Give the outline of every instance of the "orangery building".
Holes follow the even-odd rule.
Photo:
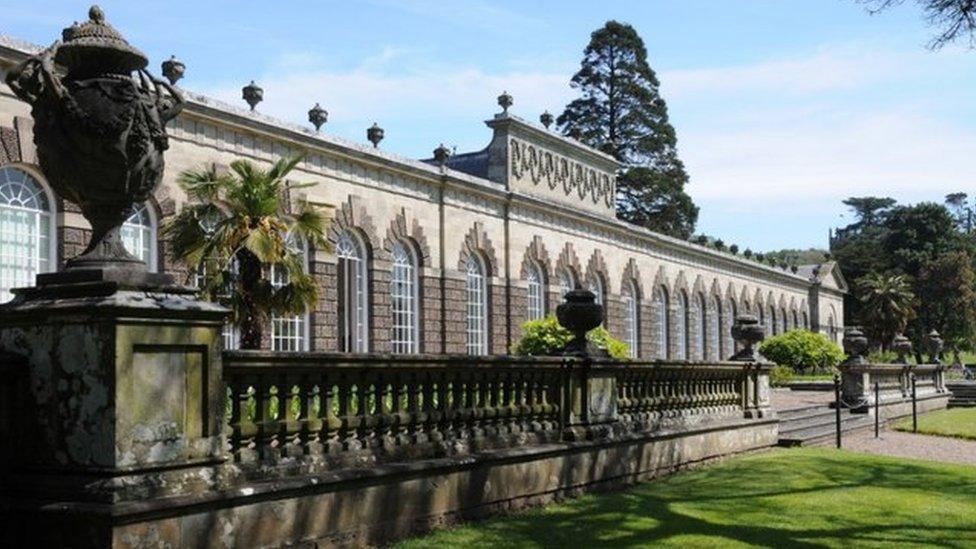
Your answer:
[[[500,97],[501,111],[486,121],[488,146],[477,152],[450,155],[441,147],[430,160],[407,159],[370,144],[351,143],[310,127],[298,126],[186,91],[187,106],[170,126],[165,178],[150,201],[140,206],[122,229],[126,247],[155,270],[172,273],[183,283],[194,284],[193,274],[170,258],[159,230],[188,201],[175,181],[182,171],[210,165],[225,166],[240,158],[266,164],[284,156],[303,154],[303,161],[289,177],[309,185],[297,197],[332,211],[331,250],[306,249],[307,267],[323,288],[321,301],[306,315],[271,319],[266,346],[281,351],[504,354],[519,339],[523,322],[552,314],[568,289],[581,286],[592,290],[606,309],[605,327],[628,344],[633,357],[679,360],[718,360],[733,354],[730,330],[733,317],[746,311],[759,316],[770,335],[802,326],[839,339],[846,284],[833,262],[784,270],[724,251],[655,233],[616,219],[614,180],[618,165],[613,158],[508,112],[510,101]],[[29,107],[0,82],[0,303],[13,298],[10,289],[33,284],[35,274],[51,271],[84,248],[90,231],[78,208],[52,192],[37,164]],[[0,35],[0,73],[41,48]],[[235,329],[226,328],[225,346],[236,345]]]

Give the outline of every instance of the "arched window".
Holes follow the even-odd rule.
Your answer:
[[[832,312],[828,319],[828,335],[832,342],[837,342],[837,330],[835,318]]]
[[[639,354],[639,306],[637,289],[634,281],[629,280],[625,282],[623,289],[623,298],[625,307],[624,316],[624,325],[623,329],[624,341],[628,344],[630,356],[635,359]]]
[[[604,287],[602,279],[599,275],[594,275],[587,281],[587,289],[593,293],[595,297],[595,302],[602,305],[605,303],[604,294]]]
[[[805,310],[803,313],[802,311],[802,325],[803,329],[808,330],[810,329],[809,322],[809,318],[808,314]]]
[[[120,228],[120,235],[124,246],[128,252],[145,262],[150,271],[157,271],[156,234],[156,223],[154,214],[148,205],[144,204],[137,207],[133,213]]]
[[[709,333],[709,339],[711,342],[711,351],[708,356],[712,360],[721,360],[726,352],[725,345],[725,341],[722,335],[723,333],[724,322],[723,307],[718,297],[712,296],[712,311]]]
[[[777,334],[777,319],[775,310],[772,305],[768,305],[768,323],[766,327],[767,337],[771,337]]]
[[[655,357],[662,360],[670,358],[670,350],[669,343],[671,333],[669,311],[669,297],[666,289],[662,287],[657,287],[654,292],[653,301],[657,324],[656,328]]]
[[[791,329],[797,329],[801,327],[799,323],[798,312],[794,309],[791,313]]]
[[[527,306],[528,320],[537,320],[543,318],[546,314],[546,310],[544,286],[544,277],[541,268],[534,262],[528,265],[526,276],[528,285]]]
[[[486,270],[483,260],[473,253],[468,259],[466,267],[467,291],[467,350],[469,355],[484,355],[488,353],[487,336],[487,326],[488,310],[487,301]]]
[[[695,299],[695,308],[697,313],[694,342],[695,348],[695,355],[693,359],[704,360],[707,347],[708,330],[707,315],[707,307],[705,299],[702,294],[698,294]]]
[[[419,329],[417,267],[415,255],[407,245],[401,242],[397,242],[393,245],[392,254],[393,264],[392,269],[390,287],[392,322],[391,344],[393,353],[402,354],[417,353],[419,348]]]
[[[358,236],[349,231],[345,231],[339,237],[336,245],[337,265],[339,344],[341,352],[368,352],[368,284],[365,248]]]
[[[735,321],[738,311],[734,300],[728,299],[727,306],[728,313],[726,322],[723,327],[723,339],[725,342],[723,353],[720,357],[721,360],[725,360],[731,357],[732,354],[738,351],[737,346],[731,333],[731,329]]]
[[[308,351],[308,322],[307,313],[298,315],[288,315],[284,316],[272,315],[271,320],[271,338],[272,350],[281,351]],[[277,289],[287,285],[290,281],[286,270],[277,265],[272,265],[270,272],[272,286]],[[300,242],[294,238],[288,238],[288,245],[299,249],[304,263],[307,256],[307,250],[304,242]]]
[[[561,295],[564,295],[577,287],[576,278],[571,270],[567,268],[562,268],[559,272],[559,283]]]
[[[785,308],[780,310],[780,314],[781,332],[779,333],[785,333],[789,331],[788,320],[788,316]]]
[[[39,181],[23,170],[9,166],[0,168],[0,302],[6,302],[14,296],[9,292],[13,288],[35,285],[35,275],[53,270],[55,261],[54,228],[52,207],[53,201]]]
[[[676,359],[681,360],[688,360],[690,328],[690,314],[687,294],[681,290],[678,294],[676,317],[677,321],[675,327],[675,337],[677,341],[677,346]]]

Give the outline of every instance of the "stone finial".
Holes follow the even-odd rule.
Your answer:
[[[507,114],[509,109],[513,104],[513,98],[507,91],[503,91],[503,93],[497,97],[497,104],[503,108],[502,114]]]
[[[554,116],[547,110],[541,114],[539,119],[542,125],[548,130],[554,121]]]
[[[863,364],[866,362],[865,355],[868,348],[868,340],[860,329],[854,327],[845,331],[843,342],[843,347],[845,352],[848,356],[844,364]]]
[[[308,112],[308,120],[315,128],[316,132],[320,131],[321,126],[327,122],[328,118],[328,111],[321,107],[317,101],[314,106]]]
[[[384,129],[379,126],[375,121],[367,130],[367,139],[373,144],[374,148],[377,148],[379,143],[384,139],[385,133]]]
[[[185,74],[185,64],[174,56],[176,55],[171,55],[170,59],[162,62],[161,67],[162,73],[169,81],[171,85],[175,85]]]
[[[579,128],[574,126],[569,129],[567,135],[570,138],[578,141],[582,138],[582,134]]]
[[[941,362],[940,355],[944,347],[944,341],[936,330],[934,329],[925,337],[925,344],[930,356],[931,363],[940,364]]]
[[[742,314],[735,317],[731,330],[732,338],[741,346],[740,350],[729,359],[735,361],[755,362],[759,361],[759,357],[756,352],[756,345],[762,341],[765,337],[765,330],[763,326],[755,315],[747,314]]]
[[[893,339],[892,344],[892,348],[898,355],[896,362],[900,364],[908,364],[908,357],[912,351],[912,344],[910,340],[902,334],[897,334]]]
[[[596,295],[588,290],[576,289],[565,293],[565,301],[557,307],[556,314],[559,324],[573,334],[573,339],[563,349],[561,354],[577,356],[594,356],[609,357],[607,351],[588,343],[586,334],[600,325],[603,321],[603,306],[596,302]]]
[[[250,84],[242,88],[242,97],[248,104],[251,110],[253,111],[258,103],[260,103],[263,99],[264,90],[262,88],[255,84],[254,80],[251,80]]]
[[[437,164],[441,166],[445,165],[447,161],[451,154],[451,150],[449,149],[442,143],[433,152],[434,158]]]

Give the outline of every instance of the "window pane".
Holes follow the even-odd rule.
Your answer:
[[[155,251],[155,228],[146,205],[142,205],[127,219],[120,229],[120,234],[123,244],[127,251],[147,264],[150,270],[156,270]]]
[[[285,316],[273,315],[271,320],[272,326],[272,350],[285,351],[307,351],[307,339],[306,335],[307,325],[307,314],[297,315]],[[285,269],[277,265],[272,265],[271,272],[271,283],[274,288],[281,288],[289,283],[289,277]],[[299,245],[294,242],[290,242],[291,245]]]
[[[392,328],[391,341],[393,353],[415,353],[418,349],[418,307],[416,275],[416,267],[413,256],[403,243],[395,243],[393,250],[393,265],[390,290],[391,296]]]
[[[479,258],[473,256],[468,259],[467,266],[467,346],[468,354],[475,355],[487,354],[487,308],[485,275],[483,266]]]
[[[340,336],[340,350],[344,352],[364,352],[368,351],[367,316],[367,281],[365,254],[357,238],[348,232],[341,234],[336,247],[338,261],[338,305]]]
[[[533,264],[529,268],[527,273],[528,291],[528,312],[528,320],[537,320],[543,318],[546,313],[544,292],[542,275],[539,267]]]
[[[33,286],[36,274],[52,270],[52,245],[50,235],[52,223],[49,201],[39,182],[22,170],[11,167],[0,168],[0,302],[6,302],[14,296],[9,291],[15,287]]]

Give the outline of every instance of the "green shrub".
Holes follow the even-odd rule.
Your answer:
[[[874,364],[885,364],[894,363],[898,357],[897,353],[893,351],[875,351],[868,354],[867,359],[868,362]]]
[[[787,366],[775,365],[770,374],[770,382],[772,386],[777,387],[785,386],[789,382],[793,380],[795,376],[793,369]]]
[[[828,339],[825,335],[801,329],[796,329],[763,341],[758,350],[763,356],[781,366],[787,366],[799,373],[824,371],[837,365],[844,359],[844,354],[840,347]]]
[[[541,319],[525,322],[522,327],[523,337],[512,347],[513,354],[523,356],[548,356],[556,354],[568,343],[572,340],[572,334],[560,325],[555,317],[551,315]],[[601,326],[587,333],[587,339],[599,347],[607,350],[611,357],[618,359],[629,359],[629,348],[627,344],[613,337],[607,329]]]

